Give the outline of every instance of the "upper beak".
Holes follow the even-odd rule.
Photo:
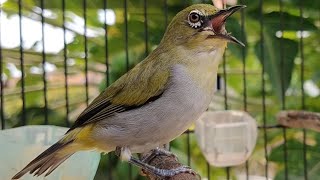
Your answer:
[[[235,5],[237,6],[233,6],[226,9],[222,9],[212,16],[211,15],[210,21],[212,28],[215,33],[215,37],[226,39],[230,41],[231,42],[233,42],[242,46],[245,46],[242,42],[238,40],[234,37],[227,33],[224,28],[224,25],[227,18],[237,11],[246,7],[245,5]]]

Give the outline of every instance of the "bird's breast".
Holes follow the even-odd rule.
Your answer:
[[[139,109],[130,112],[126,112],[126,118],[131,118],[130,122],[135,124],[129,124],[126,129],[132,131],[130,134],[133,139],[131,142],[126,142],[132,144],[131,150],[139,152],[140,148],[148,146],[149,148],[155,148],[150,146],[167,143],[186,131],[194,121],[198,119],[201,114],[206,110],[211,100],[212,93],[209,94],[201,89],[188,73],[187,68],[181,65],[176,65],[172,67],[171,74],[167,89],[159,99]]]
[[[181,134],[189,128],[194,121],[198,119],[201,114],[206,110],[212,98],[212,93],[208,93],[201,88],[191,77],[186,67],[182,65],[176,65],[172,67],[169,81],[165,90],[161,97],[154,101],[139,108],[121,113],[119,113],[112,117],[112,125],[110,125],[111,120],[106,126],[104,135],[105,137],[104,141],[115,146],[128,146],[133,153],[141,153],[169,142]]]

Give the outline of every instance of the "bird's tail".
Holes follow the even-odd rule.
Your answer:
[[[43,152],[33,160],[24,168],[13,177],[12,179],[18,179],[28,172],[30,172],[30,174],[33,174],[38,176],[46,172],[45,176],[49,175],[52,171],[53,171],[62,163],[72,155],[76,152],[81,150],[85,150],[85,148],[75,141],[77,141],[77,136],[81,134],[81,130],[76,129],[65,135],[62,139],[53,145]],[[83,128],[82,130],[86,129],[87,128]]]

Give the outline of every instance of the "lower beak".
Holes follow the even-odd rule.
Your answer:
[[[224,27],[226,19],[231,16],[231,15],[237,11],[246,7],[245,5],[235,5],[237,6],[233,6],[226,9],[223,9],[219,11],[210,18],[211,19],[210,21],[212,28],[215,33],[214,37],[215,36],[217,38],[221,38],[226,39],[231,42],[238,44],[242,46],[245,46],[242,42],[238,40],[234,37],[227,33]]]

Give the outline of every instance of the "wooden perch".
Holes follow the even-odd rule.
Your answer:
[[[163,169],[172,169],[177,168],[183,166],[175,157],[161,154],[156,156],[151,160],[150,159],[149,164],[158,168]],[[147,171],[143,170],[142,169],[142,173],[150,180],[165,180],[163,179],[170,180],[197,180],[201,179],[199,175],[195,174],[185,173],[181,173],[169,178],[161,178]],[[149,155],[150,155],[150,153],[142,155],[145,157]]]
[[[289,111],[281,111],[281,112],[277,114],[277,117],[278,123],[284,126],[294,128],[303,128],[310,129],[315,131],[320,132],[320,113],[311,112],[305,111],[291,110],[287,110]]]

